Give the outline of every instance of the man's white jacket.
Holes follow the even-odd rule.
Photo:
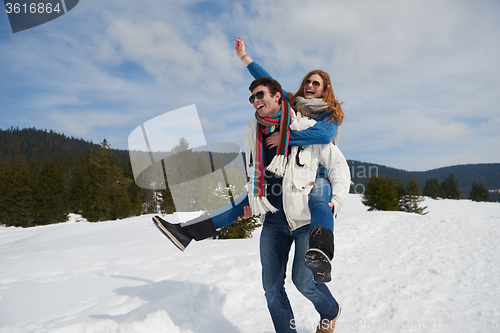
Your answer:
[[[312,145],[299,147],[295,146],[291,147],[283,180],[283,206],[291,231],[310,223],[310,213],[308,205],[308,196],[314,184],[319,163],[327,169],[327,175],[332,187],[332,199],[335,216],[340,212],[347,198],[351,182],[349,168],[345,158],[339,149],[331,143],[322,145]],[[247,164],[247,174],[251,181],[247,186],[250,204],[252,207],[252,201],[250,197],[252,193],[251,184],[253,184],[254,170],[254,163],[249,165],[248,161],[255,161],[257,121],[253,119],[247,125],[248,133],[245,139],[245,145]],[[290,125],[292,130],[303,130],[314,125],[315,120],[292,113],[292,124]]]

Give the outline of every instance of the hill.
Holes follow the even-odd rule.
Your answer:
[[[0,160],[8,159],[15,155],[25,156],[28,162],[33,157],[40,165],[45,159],[52,158],[58,160],[62,157],[66,157],[73,156],[77,158],[85,154],[90,150],[96,150],[99,144],[94,143],[57,133],[51,130],[50,131],[31,128],[20,129],[11,127],[10,129],[0,129]],[[114,154],[118,159],[122,168],[129,160],[128,151],[113,149]]]
[[[419,188],[422,190],[426,180],[430,178],[434,178],[441,182],[453,172],[455,178],[459,180],[460,189],[463,198],[468,198],[468,194],[471,189],[471,184],[475,181],[477,182],[482,181],[487,189],[492,190],[500,190],[500,163],[458,165],[439,168],[426,171],[409,171],[398,169],[376,164],[350,160],[348,162],[350,167],[352,180],[355,184],[359,184],[365,185],[369,178],[373,175],[384,177],[389,176],[394,180],[399,178],[404,184],[408,184],[410,180],[415,179],[419,185]],[[493,197],[498,199],[498,193]],[[359,189],[363,187],[358,185]]]
[[[485,187],[491,190],[500,190],[500,163],[486,164],[474,164],[450,166],[426,171],[408,171],[377,164],[352,160],[348,160],[352,178],[358,193],[373,174],[384,177],[388,175],[393,179],[399,178],[404,184],[408,184],[410,180],[415,179],[422,191],[426,179],[435,178],[440,182],[452,172],[459,181],[462,197],[467,198],[473,181],[483,181]],[[40,163],[51,156],[56,160],[63,156],[67,157],[72,155],[77,158],[90,150],[94,150],[100,145],[50,131],[31,128],[24,129],[12,128],[5,130],[0,129],[0,161],[16,154],[25,156],[27,160],[34,158]],[[117,157],[122,168],[129,162],[129,154],[127,150],[113,149],[113,153]]]

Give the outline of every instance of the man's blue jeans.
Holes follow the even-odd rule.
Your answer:
[[[313,281],[312,272],[304,264],[304,254],[308,247],[308,236],[311,228],[307,225],[290,232],[288,225],[274,224],[264,222],[260,238],[260,253],[262,268],[262,279],[266,299],[276,332],[295,332],[294,317],[292,309],[284,287],[288,257],[293,242],[295,242],[295,250],[292,268],[292,281],[299,291],[312,302],[315,308],[320,315],[321,319],[331,320],[335,318],[339,309],[338,304],[325,284],[317,284]]]

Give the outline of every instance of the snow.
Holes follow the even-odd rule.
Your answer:
[[[114,221],[90,223],[73,214],[69,222],[25,229],[0,227],[0,332],[118,332],[122,333],[145,332],[191,333],[274,332],[262,289],[258,246],[260,230],[256,231],[252,240],[209,240],[191,243],[184,253],[175,248],[154,226],[149,215]],[[465,200],[425,200],[429,213],[425,216],[399,212],[368,212],[358,195],[350,195],[345,208],[336,221],[335,237],[336,251],[330,288],[343,308],[335,332],[498,332],[500,327],[500,255],[498,248],[500,237],[500,203],[477,203]],[[288,277],[285,285],[295,313],[297,332],[313,332],[319,318],[313,307],[295,288]],[[178,214],[175,219],[189,218],[189,214]]]

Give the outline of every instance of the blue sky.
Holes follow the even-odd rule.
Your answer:
[[[320,68],[331,73],[334,91],[343,105],[346,118],[340,129],[339,146],[346,158],[381,164],[408,170],[425,170],[456,164],[500,162],[500,2],[494,0],[346,1],[325,0],[305,1],[179,1],[81,0],[73,10],[57,19],[32,29],[12,34],[6,14],[0,14],[0,129],[32,127],[46,129],[98,143],[105,138],[113,148],[126,149],[129,134],[140,125],[171,110],[195,104],[200,117],[207,141],[228,141],[242,145],[246,132],[245,125],[253,116],[252,106],[248,103],[250,75],[234,52],[234,38],[241,36],[245,41],[249,55],[282,83],[285,90],[296,91],[303,76],[311,70]]]

